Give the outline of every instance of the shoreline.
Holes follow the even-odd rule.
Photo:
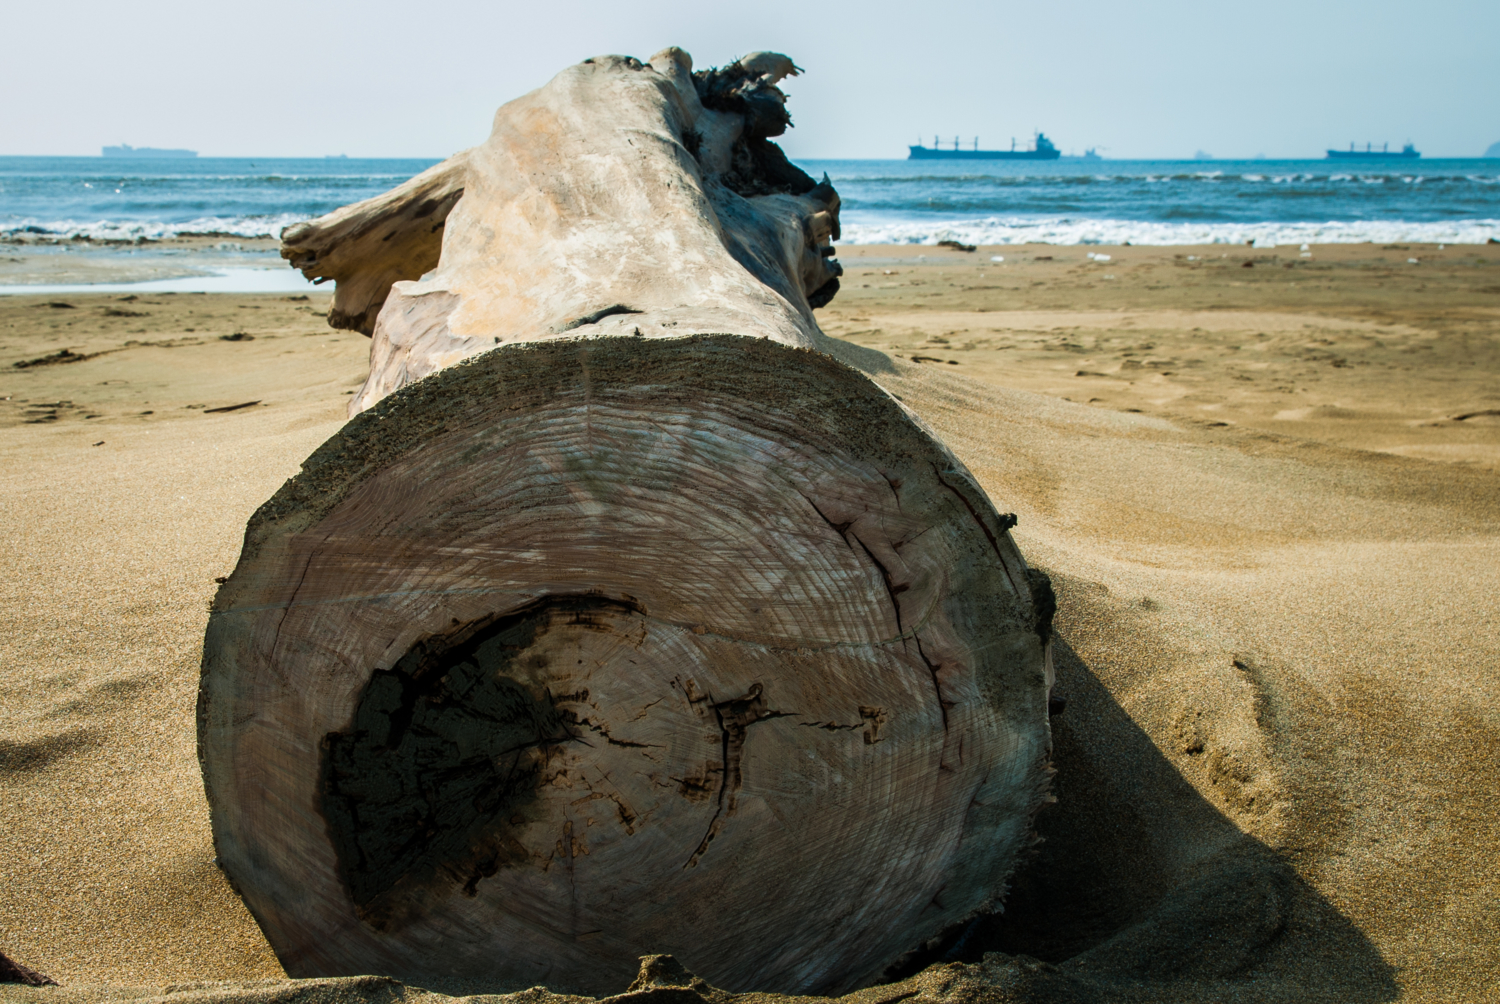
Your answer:
[[[197,236],[136,242],[61,240],[53,243],[0,241],[0,287],[119,284],[212,275],[226,269],[292,270],[279,255],[280,243],[277,238],[225,238]],[[1192,245],[1025,244],[979,245],[971,253],[931,244],[837,244],[838,256],[845,263],[928,265],[969,260],[984,265],[995,255],[1008,259],[1007,267],[1025,262],[1087,260],[1092,264],[1139,261],[1144,254],[1205,262],[1214,257],[1258,260],[1296,266],[1327,262],[1405,263],[1403,256],[1387,253],[1403,251],[1424,261],[1460,262],[1469,252],[1490,262],[1500,241],[1484,244],[1443,244],[1410,242],[1310,244],[1304,256],[1299,245],[1210,244]],[[263,286],[217,290],[224,292],[256,292]],[[17,289],[0,289],[0,295],[25,292]]]

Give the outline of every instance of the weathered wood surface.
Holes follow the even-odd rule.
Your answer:
[[[791,165],[768,139],[788,122],[775,82],[793,67],[784,57],[758,53],[714,76],[706,100],[737,112],[704,107],[685,52],[668,48],[647,63],[619,56],[600,57],[567,69],[546,86],[499,109],[489,141],[446,162],[394,192],[290,229],[282,251],[311,278],[338,278],[336,308],[348,316],[369,317],[370,305],[385,302],[375,325],[370,379],[349,405],[353,415],[404,384],[497,344],[576,334],[660,337],[727,332],[815,348],[824,340],[811,311],[836,292],[840,267],[824,255],[837,233],[838,196]],[[425,240],[406,237],[417,232],[442,234],[441,263]],[[464,194],[439,221],[438,210],[455,190]]]
[[[394,282],[416,279],[438,265],[445,219],[464,192],[466,155],[461,153],[423,172],[390,192],[338,210],[316,221],[289,226],[282,234],[282,256],[314,281],[336,280],[335,293],[328,319],[331,327],[373,333],[375,320]]]
[[[685,54],[669,49],[648,65],[617,57],[589,61],[498,112],[491,142],[466,154],[462,197],[448,215],[440,264],[426,280],[394,282],[374,329],[371,375],[351,420],[251,521],[239,564],[216,598],[207,634],[199,712],[200,751],[219,858],[291,975],[388,974],[417,984],[612,992],[629,979],[639,955],[666,951],[726,989],[830,994],[871,983],[905,954],[998,902],[1047,793],[1050,589],[1025,564],[1000,517],[963,466],[888,393],[832,356],[811,312],[837,276],[823,251],[836,229],[837,195],[788,166],[764,136],[786,118],[772,79],[791,63],[769,53],[694,81]]]

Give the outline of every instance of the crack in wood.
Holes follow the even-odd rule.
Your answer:
[[[909,590],[911,584],[907,583],[896,585],[890,571],[885,564],[878,559],[858,535],[850,534],[854,541],[858,543],[868,558],[880,572],[894,611],[898,635],[904,636],[904,629],[902,623],[902,615],[898,598],[899,594]]]
[[[890,488],[894,499],[895,499],[898,511],[903,511],[902,508],[899,490],[904,484],[904,479],[898,477],[894,478],[883,470],[879,472]]]
[[[569,713],[573,724],[580,725],[602,736],[609,745],[631,748],[652,749],[667,748],[660,744],[649,744],[617,739],[612,736],[605,727],[594,723],[588,719],[581,719]]]
[[[309,554],[304,564],[297,583],[277,622],[271,646],[271,652],[274,657],[278,649],[281,633],[286,620],[296,603],[297,597],[305,584],[309,571],[315,559],[318,555],[318,549],[314,548]],[[318,547],[325,545],[332,536],[331,530],[323,538]]]
[[[634,314],[642,313],[644,311],[622,304],[615,304],[597,310],[567,322],[556,329],[558,333],[570,331],[580,327],[591,325],[611,316]]]
[[[849,541],[848,529],[853,525],[853,521],[838,523],[829,518],[813,500],[810,496],[803,494],[803,496],[814,511],[821,518],[833,529],[839,534],[852,552],[853,546]]]
[[[666,698],[659,698],[655,701],[650,702],[642,707],[640,711],[632,721],[639,721],[646,717],[646,712]]]
[[[1012,584],[1013,589],[1020,593],[1019,587],[1011,577],[1009,568],[997,537],[966,495],[953,485],[944,479],[942,470],[934,463],[932,469],[938,482],[960,500],[985,535]],[[1018,524],[1018,516],[1013,513],[998,514],[1001,534],[1007,532]]]
[[[864,730],[864,739],[866,746],[885,741],[879,735],[879,729],[888,719],[887,713],[883,708],[864,706],[860,706],[858,710],[862,721],[857,724],[842,724],[830,721],[824,722],[809,722],[797,723],[802,727],[820,728],[829,731],[853,731]]]
[[[745,696],[720,702],[711,702],[711,695],[705,695],[715,714],[721,734],[721,775],[716,809],[703,838],[683,868],[696,867],[729,818],[736,812],[738,796],[743,784],[742,763],[743,751],[749,728],[759,722],[781,717],[796,717],[796,713],[766,709],[762,683],[752,683]]]
[[[939,674],[942,664],[934,664],[927,657],[921,643],[920,637],[914,633],[912,637],[915,642],[919,656],[928,669],[932,680],[938,704],[945,734],[949,729],[948,710],[952,703],[944,700]]]

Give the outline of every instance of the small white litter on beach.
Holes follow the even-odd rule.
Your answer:
[[[990,260],[993,262],[1002,262],[1005,260],[1003,256],[995,255],[997,256],[991,256]]]

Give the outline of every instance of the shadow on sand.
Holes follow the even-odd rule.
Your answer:
[[[1064,713],[1053,719],[1056,803],[1043,810],[1036,822],[1044,843],[1016,875],[1002,914],[981,918],[891,975],[906,976],[935,961],[979,962],[990,951],[1014,957],[985,966],[1002,999],[1040,1002],[1337,1001],[1346,1004],[1392,1001],[1399,995],[1393,971],[1366,937],[1274,850],[1242,831],[1189,783],[1115,700],[1105,685],[1061,637],[1055,641],[1056,693],[1067,701]]]

